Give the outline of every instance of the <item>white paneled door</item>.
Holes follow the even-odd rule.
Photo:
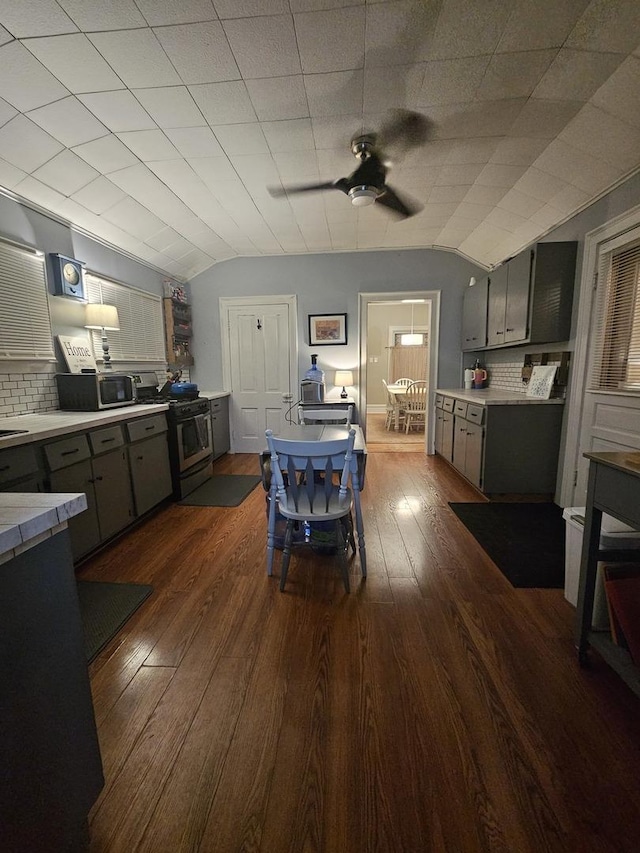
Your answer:
[[[231,404],[232,450],[243,453],[258,452],[265,447],[265,431],[268,427],[277,435],[286,434],[288,425],[286,414],[291,405],[290,394],[297,381],[292,374],[292,366],[297,361],[291,357],[295,352],[295,334],[292,335],[292,304],[288,301],[265,304],[233,304],[234,300],[227,300],[226,315],[229,349],[228,375],[230,380]]]

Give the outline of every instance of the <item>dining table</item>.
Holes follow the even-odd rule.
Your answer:
[[[403,384],[387,384],[387,390],[392,397],[394,407],[392,419],[393,427],[395,431],[399,431],[400,416],[403,398],[406,393],[408,386]]]

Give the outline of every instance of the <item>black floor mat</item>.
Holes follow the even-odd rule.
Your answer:
[[[78,594],[85,638],[85,648],[88,662],[92,661],[153,591],[153,586],[137,584],[88,581],[77,581]]]
[[[450,503],[450,507],[514,587],[560,588],[564,587],[565,553],[565,526],[562,517],[562,509],[553,503],[508,503],[491,502],[487,503]]]
[[[182,505],[205,506],[238,506],[261,481],[261,477],[256,475],[239,475],[214,475],[185,498],[178,503]]]

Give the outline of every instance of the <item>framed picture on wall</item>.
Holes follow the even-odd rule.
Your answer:
[[[340,345],[347,344],[347,323],[346,325],[347,313],[343,314],[332,314],[308,315],[309,325],[309,345],[315,346],[326,345]]]

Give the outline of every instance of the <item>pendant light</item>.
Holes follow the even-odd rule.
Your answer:
[[[402,334],[400,337],[400,342],[402,346],[421,345],[423,342],[423,334],[414,334],[414,306],[415,302],[423,302],[426,300],[401,300],[404,302],[411,302],[411,334]]]

